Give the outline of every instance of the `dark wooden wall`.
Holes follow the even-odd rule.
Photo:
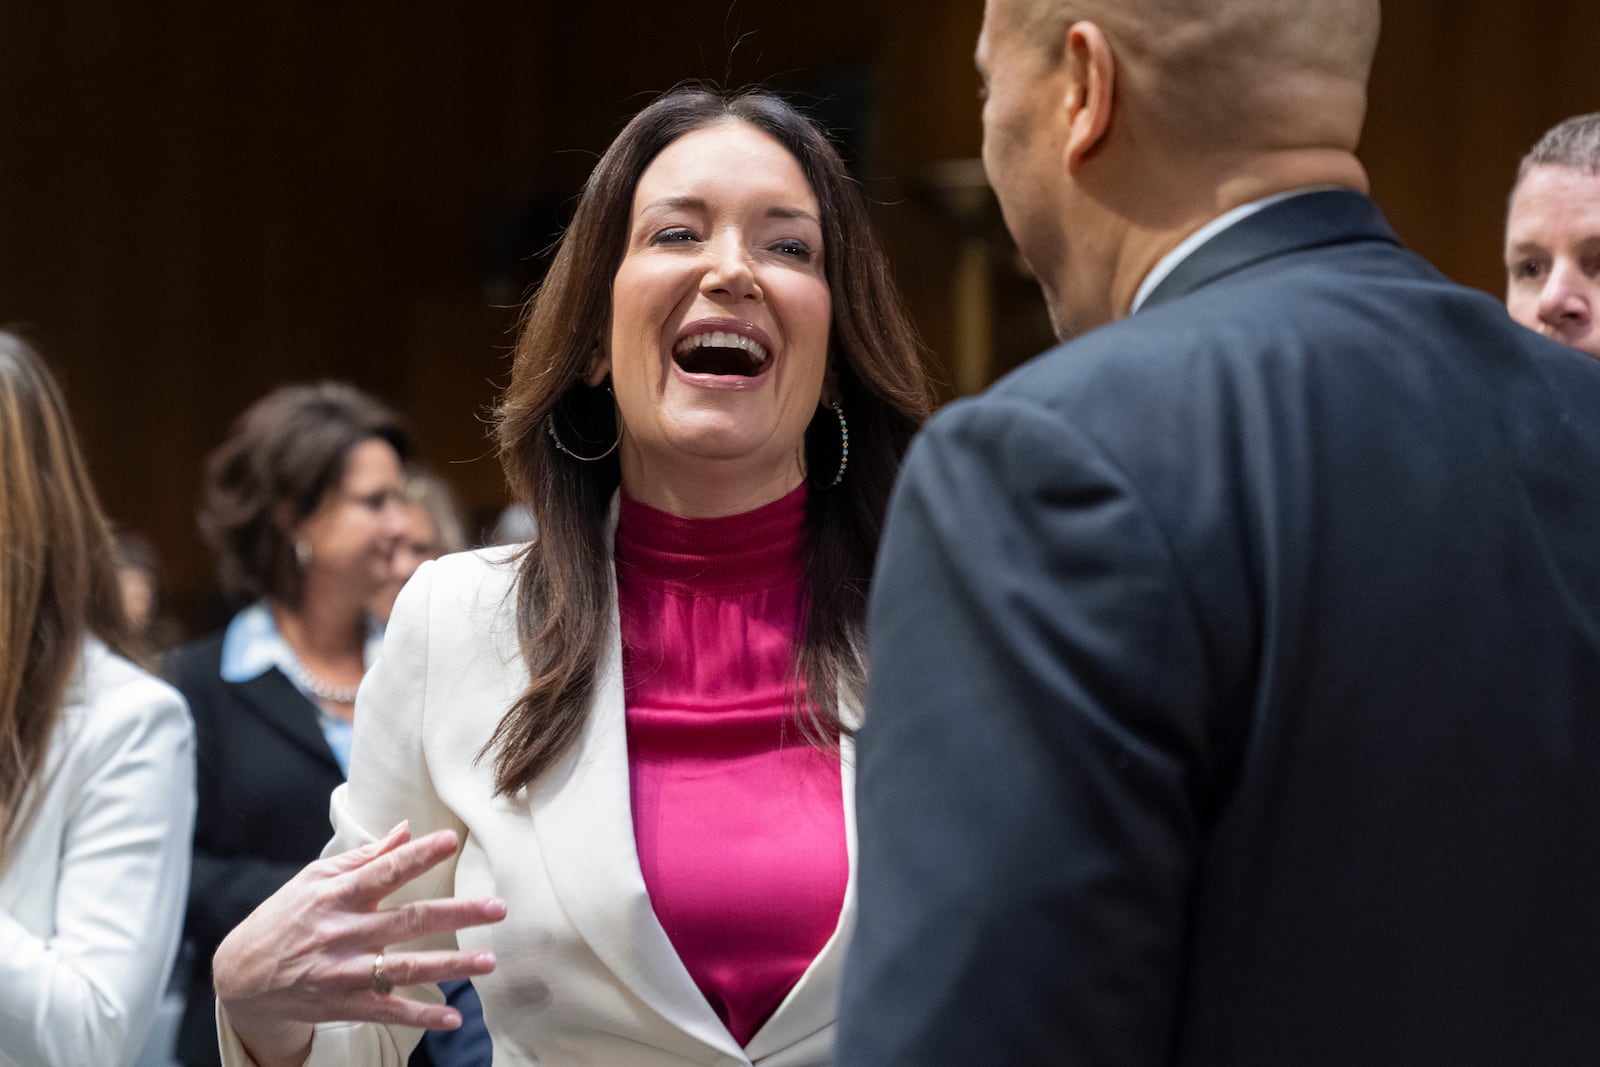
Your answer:
[[[23,324],[62,376],[107,507],[121,524],[147,532],[161,554],[166,601],[186,624],[195,624],[210,590],[211,566],[192,529],[199,463],[244,405],[282,381],[345,377],[389,399],[413,421],[423,450],[473,512],[490,513],[505,501],[483,418],[504,378],[517,304],[593,159],[632,110],[683,77],[769,81],[814,97],[840,88],[859,123],[851,147],[919,326],[947,382],[956,337],[955,262],[961,236],[924,195],[930,163],[976,155],[980,133],[971,52],[982,8],[975,0],[813,0],[809,3],[492,0],[436,4],[286,0],[271,5],[63,0],[50,5],[0,5],[0,322]],[[1517,157],[1551,121],[1600,106],[1600,81],[1593,72],[1600,4],[1530,5],[1514,0],[1414,0],[1389,4],[1365,147],[1377,194],[1405,239],[1462,281],[1497,291],[1499,231],[1507,183]],[[1004,368],[1039,344],[1043,321],[1030,285],[996,263],[990,369]]]

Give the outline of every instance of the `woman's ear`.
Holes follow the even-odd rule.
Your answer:
[[[819,400],[819,407],[831,407],[842,402],[842,393],[839,384],[835,360],[837,356],[829,359],[826,369]]]
[[[611,362],[608,347],[604,342],[597,341],[591,353],[590,361],[584,373],[584,382],[591,387],[597,387],[608,378],[611,372]]]
[[[273,521],[279,532],[291,541],[295,540],[300,534],[299,527],[303,526],[303,522],[296,524],[293,504],[287,500],[281,500],[273,505],[272,513]]]

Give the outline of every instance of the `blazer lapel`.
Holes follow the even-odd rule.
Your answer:
[[[245,682],[223,682],[224,687],[232,691],[247,709],[268,723],[315,759],[325,764],[342,778],[343,774],[317,723],[316,710],[294,685],[274,667]]]
[[[596,686],[596,696],[577,747],[528,791],[533,823],[547,858],[547,870],[553,886],[574,925],[596,954],[640,999],[682,1031],[721,1055],[743,1060],[744,1054],[698,989],[661,926],[650,903],[637,856],[632,818],[619,632],[614,617],[610,643]]]
[[[857,845],[855,805],[855,774],[853,741],[847,737],[841,740],[841,787],[845,826],[848,863],[847,883],[835,931],[779,1006],[753,1037],[746,1050],[751,1060],[759,1060],[794,1044],[834,1023],[837,1019],[844,958],[853,935],[856,913]]]
[[[1273,257],[1310,248],[1362,240],[1376,240],[1400,243],[1377,207],[1369,198],[1349,190],[1320,190],[1293,196],[1265,207],[1211,238],[1180,262],[1156,287],[1141,307],[1141,311],[1182,296],[1221,277]]]

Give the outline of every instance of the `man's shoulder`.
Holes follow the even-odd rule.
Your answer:
[[[1281,448],[1337,425],[1341,433],[1408,437],[1424,420],[1442,425],[1444,437],[1493,431],[1516,408],[1525,420],[1572,417],[1600,421],[1600,363],[1592,366],[1514,323],[1488,294],[1455,284],[1393,244],[1283,256],[1239,271],[1056,346],[1012,371],[983,394],[940,413],[931,426],[958,422],[976,440],[1014,439],[1005,426],[1025,417],[1068,426],[1121,462],[1140,467],[1180,464],[1187,468],[1223,463],[1244,447]]]
[[[1302,389],[1304,377],[1341,373],[1346,353],[1404,358],[1451,346],[1530,347],[1496,301],[1484,293],[1450,282],[1410,252],[1380,241],[1284,253],[1244,266],[1187,293],[1071,339],[1023,364],[992,387],[992,395],[1073,408],[1087,406],[1101,409],[1115,400],[1132,399],[1135,411],[1156,402],[1191,406],[1233,391],[1206,389],[1208,382],[1251,383],[1270,392]]]
[[[1059,414],[1134,412],[1169,403],[1193,405],[1198,399],[1193,390],[1196,377],[1238,372],[1271,347],[1270,335],[1258,327],[1259,320],[1252,308],[1202,292],[1190,296],[1172,306],[1136,314],[1067,340],[1035,356],[999,379],[977,400],[984,406],[1009,407],[1014,404],[1050,409]]]

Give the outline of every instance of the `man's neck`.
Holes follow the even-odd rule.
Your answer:
[[[1364,193],[1370,188],[1365,170],[1351,152],[1331,149],[1305,149],[1254,155],[1216,167],[1211,174],[1198,174],[1186,167],[1189,180],[1164,181],[1174,199],[1168,202],[1178,207],[1159,225],[1128,225],[1113,273],[1111,304],[1114,319],[1124,317],[1132,311],[1141,286],[1152,270],[1191,235],[1234,209],[1281,194],[1321,187],[1345,188]]]

